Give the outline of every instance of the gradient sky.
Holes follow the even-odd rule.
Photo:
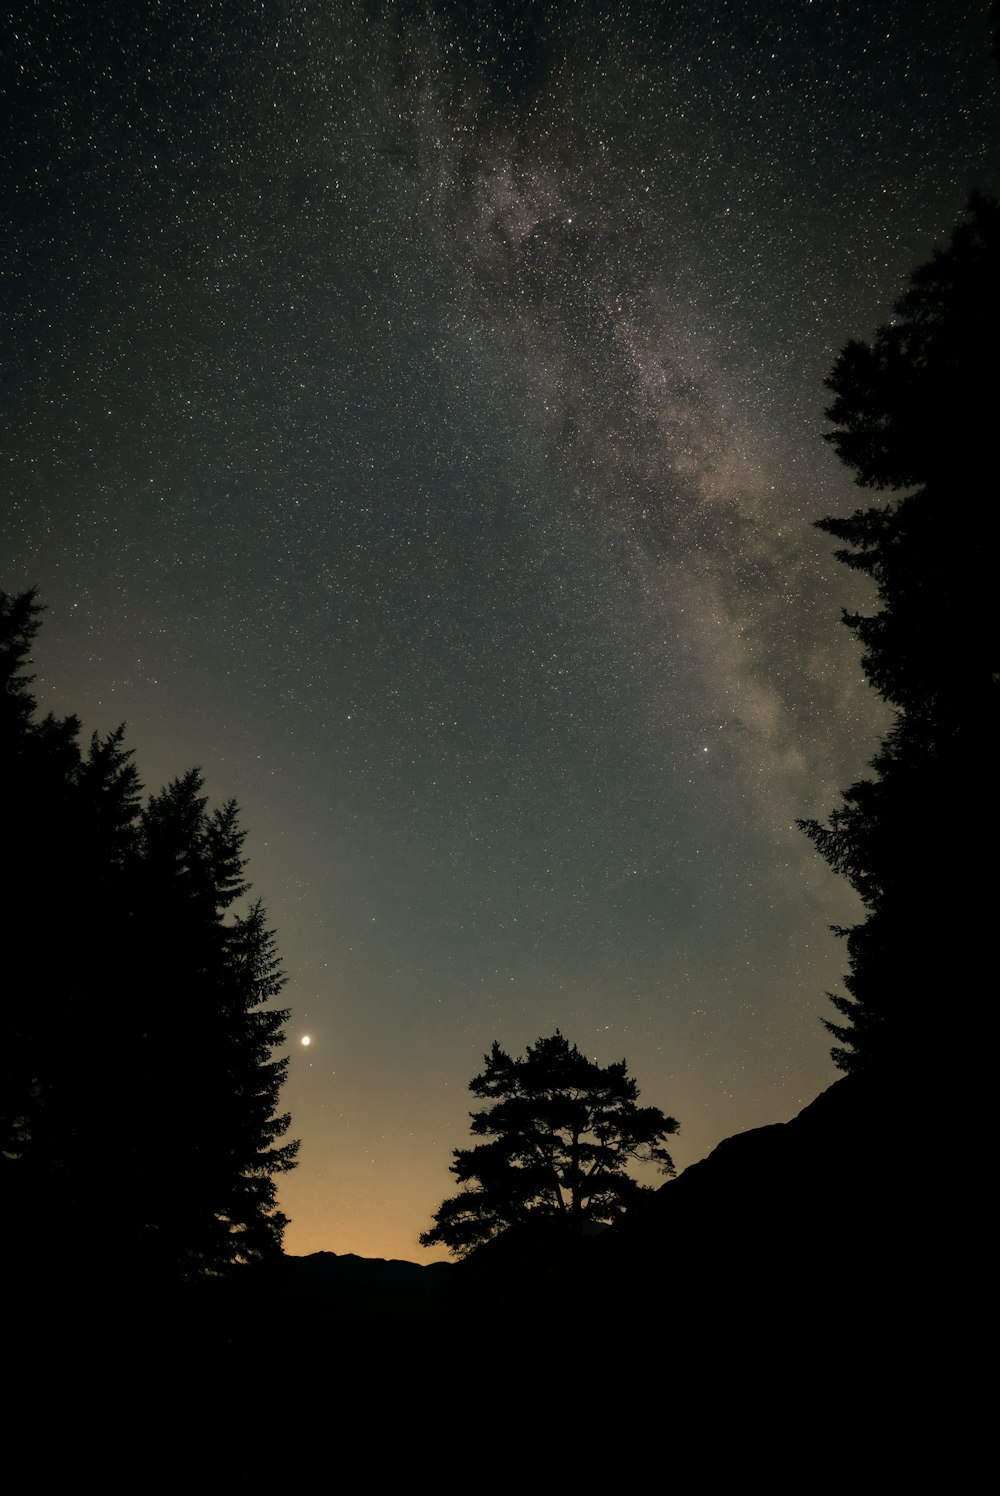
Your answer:
[[[0,587],[38,586],[48,611],[35,654],[39,702],[104,733],[124,720],[149,789],[198,763],[216,800],[237,796],[248,828],[249,874],[279,936],[292,1012],[287,1091],[302,1162],[282,1187],[288,1247],[433,1260],[416,1242],[450,1185],[450,1150],[467,1142],[468,1082],[494,1038],[513,1053],[557,1027],[602,1063],[626,1057],[647,1101],[680,1118],[675,1161],[690,1164],[732,1131],[789,1117],[836,1077],[820,1020],[844,959],[827,926],[854,918],[854,900],[793,823],[828,811],[873,752],[884,721],[838,613],[867,599],[809,521],[865,502],[822,439],[825,376],[848,337],[870,336],[935,243],[944,244],[973,187],[1000,189],[1000,102],[986,3],[813,0],[481,6],[446,3],[41,3],[4,9],[2,94],[10,116],[3,267],[4,491]]]

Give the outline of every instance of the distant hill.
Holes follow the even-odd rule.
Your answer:
[[[275,1308],[294,1319],[300,1313],[307,1316],[311,1328],[318,1324],[353,1324],[371,1321],[383,1323],[430,1323],[450,1310],[454,1265],[443,1262],[421,1264],[400,1260],[369,1259],[355,1255],[322,1251],[302,1257],[286,1256],[275,1294]]]
[[[393,1346],[405,1348],[401,1366],[418,1366],[427,1348],[499,1342],[589,1353],[596,1339],[612,1337],[626,1356],[645,1341],[671,1345],[673,1354],[708,1355],[705,1347],[779,1345],[803,1350],[850,1327],[878,1325],[901,1344],[931,1312],[926,1286],[956,1249],[948,1200],[957,1194],[942,1174],[930,1175],[927,1142],[916,1134],[914,1099],[887,1096],[858,1075],[839,1080],[789,1121],[735,1135],[661,1188],[619,1225],[572,1243],[543,1226],[507,1233],[464,1262],[426,1264],[323,1252],[280,1260],[154,1299],[112,1263],[102,1288],[70,1276],[41,1295],[21,1293],[13,1316],[27,1344],[41,1344],[43,1328],[84,1344],[117,1330],[141,1355],[150,1344],[189,1358],[199,1344],[223,1347],[231,1359],[254,1353],[262,1323],[274,1325],[290,1358],[304,1363],[336,1346],[383,1355]],[[918,1295],[923,1319],[913,1316]]]

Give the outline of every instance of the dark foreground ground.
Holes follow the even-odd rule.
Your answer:
[[[11,1285],[6,1316],[7,1405],[15,1444],[37,1472],[108,1471],[111,1486],[201,1477],[256,1484],[285,1475],[293,1486],[343,1478],[355,1486],[357,1462],[395,1484],[418,1473],[435,1484],[509,1485],[524,1461],[567,1479],[643,1485],[624,1473],[635,1449],[662,1466],[675,1445],[698,1483],[742,1463],[800,1490],[866,1474],[895,1481],[906,1471],[962,1479],[976,1441],[957,1431],[977,1421],[983,1306],[966,1194],[949,1175],[931,1170],[915,1136],[912,1109],[852,1077],[839,1081],[790,1122],[737,1135],[657,1192],[643,1212],[574,1248],[545,1236],[510,1237],[466,1263],[423,1265],[316,1254],[167,1296],[154,1296],[140,1284],[25,1281]],[[472,1467],[457,1458],[461,1449],[475,1451]]]

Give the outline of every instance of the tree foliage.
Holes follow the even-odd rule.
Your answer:
[[[849,879],[866,906],[866,919],[845,932],[848,954],[847,995],[831,996],[842,1020],[826,1024],[836,1039],[835,1062],[845,1070],[889,1064],[913,1068],[932,1033],[938,1046],[948,1041],[939,1019],[943,994],[979,977],[975,896],[964,875],[996,828],[995,798],[983,789],[993,781],[998,669],[993,573],[997,536],[995,420],[998,392],[996,361],[1000,340],[1000,208],[994,200],[976,195],[947,247],[915,271],[889,325],[880,328],[872,344],[849,342],[826,382],[836,398],[827,413],[837,428],[827,436],[862,487],[900,491],[901,496],[845,517],[826,517],[818,526],[844,543],[837,559],[874,580],[879,607],[872,615],[845,614],[845,622],[861,642],[863,667],[871,684],[895,710],[894,722],[871,766],[875,775],[851,786],[825,826],[813,821],[802,825],[830,864]]]
[[[650,1188],[639,1184],[628,1171],[631,1163],[651,1163],[670,1176],[675,1168],[662,1142],[678,1130],[678,1123],[656,1108],[638,1106],[638,1085],[627,1073],[626,1061],[603,1067],[585,1057],[557,1031],[552,1037],[539,1039],[522,1058],[511,1058],[495,1042],[482,1072],[469,1083],[472,1094],[491,1105],[471,1114],[473,1135],[487,1140],[468,1150],[455,1150],[451,1171],[464,1189],[443,1203],[434,1217],[435,1226],[419,1238],[423,1246],[443,1245],[461,1257],[512,1227],[545,1220],[573,1235],[581,1234],[586,1223],[611,1223]]]
[[[190,771],[142,805],[139,779],[121,728],[81,750],[77,718],[37,720],[26,663],[41,611],[33,595],[0,596],[0,768],[7,884],[8,978],[2,1011],[3,1093],[1,1165],[24,1252],[38,1259],[67,1253],[78,1263],[113,1257],[165,1281],[211,1273],[278,1251],[285,1220],[276,1205],[275,1176],[293,1166],[298,1144],[282,1141],[290,1120],[276,1108],[287,1061],[274,1058],[288,1012],[272,1005],[284,982],[261,904],[245,904],[243,833],[235,801],[210,811],[198,771]]]

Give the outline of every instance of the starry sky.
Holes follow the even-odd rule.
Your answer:
[[[853,920],[857,907],[794,823],[826,812],[871,756],[886,720],[838,615],[870,600],[810,521],[865,502],[823,440],[824,378],[848,337],[870,337],[917,265],[946,240],[973,187],[1000,189],[1000,101],[988,6],[975,0],[750,0],[498,5],[299,0],[40,3],[3,8],[4,179],[2,588],[38,587],[48,610],[35,655],[39,703],[105,733],[123,720],[150,790],[197,763],[216,802],[236,795],[248,829],[249,874],[278,934],[292,1010],[286,1101],[302,1144],[299,1169],[281,1183],[288,1247],[432,1260],[416,1243],[450,1186],[450,1150],[467,1142],[468,1082],[494,1038],[512,1053],[557,1028],[603,1064],[626,1057],[646,1099],[681,1120],[673,1157],[683,1168],[735,1130],[788,1118],[836,1077],[820,1021],[844,961],[829,925]]]

